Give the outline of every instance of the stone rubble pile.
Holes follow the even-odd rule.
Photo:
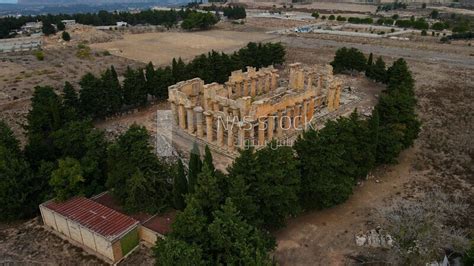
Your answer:
[[[361,231],[357,234],[355,236],[355,241],[357,246],[364,246],[378,248],[378,247],[385,248],[390,248],[393,246],[394,242],[393,238],[389,234],[379,227],[375,228],[377,229],[372,229],[365,232],[365,233]]]

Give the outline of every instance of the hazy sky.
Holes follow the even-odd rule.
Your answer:
[[[17,3],[17,0],[0,0],[0,4],[3,3]]]

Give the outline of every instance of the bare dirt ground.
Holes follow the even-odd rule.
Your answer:
[[[362,255],[374,261],[383,260],[384,250],[356,247],[353,235],[362,230],[372,229],[382,222],[378,210],[388,205],[391,201],[421,193],[433,186],[439,186],[449,194],[460,192],[473,202],[474,196],[473,130],[474,70],[473,49],[465,43],[453,45],[442,45],[435,42],[402,42],[356,38],[345,38],[314,34],[314,36],[278,36],[273,40],[282,41],[287,48],[287,62],[296,62],[324,64],[332,60],[335,50],[343,46],[360,48],[363,52],[383,56],[387,64],[399,57],[406,58],[416,78],[417,111],[423,123],[422,131],[414,146],[401,154],[398,165],[383,166],[372,173],[372,177],[355,188],[353,196],[345,203],[327,210],[310,212],[289,220],[287,227],[275,233],[279,245],[273,255],[280,265],[344,265],[357,263],[352,257]],[[19,264],[99,264],[99,261],[42,229],[36,220],[24,223],[0,227],[0,263],[13,261]],[[21,83],[26,88],[39,82],[33,75],[15,83],[13,78],[23,71],[34,71],[37,67],[30,65],[36,59],[30,55],[23,56],[17,55],[13,65],[8,56],[1,64],[0,92],[10,92],[10,84]],[[133,114],[103,122],[98,126],[109,130],[110,134],[134,122],[152,126],[150,118],[158,108],[150,107]],[[235,26],[238,31],[235,36],[242,36],[248,32],[285,27],[284,22],[263,19],[249,21],[244,25]],[[140,246],[139,250],[122,262],[128,265],[152,265],[151,249]],[[99,63],[112,57],[101,57],[90,63],[84,62],[77,65],[80,69],[95,68],[94,64],[102,64],[102,69],[111,62]],[[14,103],[1,109],[1,118],[12,116],[10,108],[28,108],[22,103]],[[56,74],[44,74],[43,82],[50,80],[59,84],[64,81],[49,79],[48,75],[61,75]],[[185,56],[184,51],[175,48],[174,53]],[[68,52],[64,55],[56,60],[64,62]],[[38,66],[57,71],[60,67],[50,67]],[[349,77],[348,80],[364,80],[359,77]],[[226,32],[221,36],[231,36],[232,32]],[[9,66],[15,66],[17,70],[10,71]],[[370,86],[361,81],[358,86]],[[131,61],[122,58],[124,65]],[[231,29],[230,23],[224,29]]]
[[[158,33],[128,34],[124,36],[123,40],[119,40],[106,43],[94,44],[91,47],[107,50],[113,54],[147,63],[150,61],[157,65],[168,65],[174,57],[180,56],[184,60],[191,59],[198,55],[214,50],[221,52],[229,52],[240,48],[251,41],[263,41],[272,37],[262,33],[240,33],[216,30],[211,31],[202,31],[189,33],[187,32],[168,32]]]

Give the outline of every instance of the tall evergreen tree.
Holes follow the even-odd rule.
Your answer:
[[[255,197],[259,194],[258,187],[253,185],[257,182],[257,165],[255,151],[251,148],[240,150],[240,155],[236,158],[231,166],[227,170],[229,174],[228,182],[229,182],[228,194],[241,214],[249,221],[256,225],[261,225],[263,222],[262,218],[259,212],[260,205],[258,201]]]
[[[366,73],[365,71],[365,73],[368,78],[373,79],[374,77],[374,70],[373,55],[371,52],[367,61]]]
[[[107,164],[107,148],[108,144],[103,131],[94,128],[92,123],[89,121],[74,121],[67,124],[62,128],[53,133],[52,135],[54,146],[59,152],[59,157],[70,157],[79,161],[83,172],[85,191],[85,195],[88,196],[104,191],[105,187]]]
[[[339,141],[337,129],[334,122],[328,122],[322,130],[318,131],[312,129],[305,132],[297,141],[294,146],[301,164],[301,193],[300,198],[302,205],[308,209],[317,208],[325,208],[333,206],[346,200],[352,192],[352,188],[354,184],[354,177],[346,175],[346,162],[344,159],[345,148],[343,142]]]
[[[371,78],[375,79],[377,82],[381,82],[386,83],[387,81],[387,72],[385,63],[381,56],[379,56],[376,61],[375,65],[373,67],[373,75]]]
[[[257,171],[255,184],[248,184],[251,186],[256,186],[258,194],[254,195],[254,199],[260,204],[259,210],[259,214],[263,219],[263,226],[269,228],[278,228],[283,226],[287,218],[298,213],[299,211],[298,197],[300,189],[300,173],[298,163],[291,147],[283,146],[275,149],[276,143],[272,142],[266,147],[256,152]]]
[[[43,188],[40,182],[36,182],[29,164],[21,152],[18,141],[14,136],[12,131],[4,122],[0,120],[0,221],[10,221],[16,219],[31,217],[36,211],[38,205],[42,200],[40,192]]]
[[[172,72],[175,83],[178,82],[185,80],[189,77],[188,76],[186,72],[186,66],[182,59],[180,58],[179,57],[177,61],[175,58],[173,58],[172,63]]]
[[[146,67],[145,70],[146,85],[148,94],[152,95],[158,98],[160,95],[159,91],[160,85],[160,78],[161,76],[158,70],[156,72],[152,63],[153,62],[149,62]]]
[[[179,210],[183,210],[185,207],[185,198],[184,198],[188,191],[187,190],[187,182],[183,164],[181,160],[178,160],[177,169],[174,178],[173,187],[174,207]]]
[[[106,105],[104,106],[108,115],[113,114],[119,112],[122,106],[122,91],[121,86],[119,82],[117,74],[113,66],[112,66],[104,72],[101,77],[103,90],[105,95],[106,101],[105,100]]]
[[[71,83],[70,83],[66,81],[63,90],[63,105],[68,108],[70,108],[76,111],[79,109],[79,100],[78,95]]]
[[[224,203],[225,197],[225,190],[219,185],[223,183],[217,178],[222,177],[219,175],[215,175],[207,164],[204,164],[201,172],[198,176],[198,181],[192,196],[202,208],[204,213],[207,217],[211,217],[213,211],[219,208],[220,204]]]
[[[63,108],[61,99],[54,91],[52,87],[36,87],[32,100],[32,108],[27,116],[27,127],[26,125],[28,141],[25,151],[28,158],[33,167],[38,167],[41,160],[54,161],[57,159],[57,153],[52,144],[51,134],[56,130],[62,127],[65,121],[64,115],[62,112]]]
[[[143,70],[139,69],[138,70],[134,70],[128,67],[125,74],[125,78],[123,86],[124,96],[124,102],[128,105],[135,107],[142,106],[146,104],[147,100],[147,87],[144,75]]]
[[[149,136],[147,130],[143,127],[132,125],[129,130],[119,137],[108,149],[108,159],[107,163],[108,171],[108,176],[106,185],[109,190],[116,199],[123,204],[127,203],[127,210],[133,212],[140,210],[152,213],[160,211],[168,207],[171,200],[171,189],[168,181],[171,177],[168,167],[155,156],[149,143]],[[142,193],[141,197],[146,197],[148,200],[141,202],[139,206],[132,205],[138,202],[134,199],[139,196],[137,191]],[[138,185],[142,183],[139,182],[142,175],[146,180],[146,187],[144,191],[139,189]],[[136,182],[131,187],[127,180],[134,177]]]
[[[173,238],[167,237],[166,239],[158,241],[156,246],[152,248],[156,259],[155,265],[159,266],[180,265],[187,266],[195,266],[206,265],[203,256],[202,251],[199,246],[193,244],[189,244],[184,241]]]
[[[191,151],[189,163],[188,180],[188,192],[192,193],[193,192],[197,183],[198,176],[201,171],[202,166],[202,162],[200,158],[200,152],[197,143],[194,143]]]
[[[268,253],[273,247],[266,237],[256,228],[248,224],[242,217],[230,199],[228,198],[222,206],[213,213],[214,219],[208,228],[210,239],[210,243],[212,243],[213,265],[272,265],[270,258],[268,257]]]
[[[94,118],[101,118],[105,116],[107,112],[106,107],[106,98],[102,89],[102,84],[101,80],[90,73],[88,73],[82,77],[80,83],[81,87],[79,99],[80,99],[80,110],[83,116]]]
[[[212,154],[208,145],[207,146],[206,144],[204,157],[203,164],[207,164],[212,173],[213,172],[215,171],[215,167],[214,167]]]

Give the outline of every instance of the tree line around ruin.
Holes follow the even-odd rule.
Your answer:
[[[79,116],[99,119],[116,114],[122,111],[147,105],[150,99],[164,100],[168,99],[168,87],[178,82],[197,77],[203,79],[205,83],[217,82],[222,84],[227,81],[229,75],[233,70],[243,69],[247,66],[253,66],[259,68],[264,66],[282,64],[284,60],[285,52],[283,46],[279,43],[249,43],[247,46],[231,54],[220,53],[213,51],[196,57],[187,64],[181,58],[173,59],[170,66],[155,68],[151,62],[143,69],[137,69],[127,68],[123,82],[119,82],[117,74],[113,66],[108,69],[98,77],[90,73],[83,76],[79,82],[80,88],[76,96],[73,89],[64,88],[65,97],[78,99],[73,100],[74,105],[70,107],[76,110]]]
[[[52,197],[61,201],[80,194],[88,196],[107,190],[131,213],[142,211],[153,213],[165,211],[171,207],[180,210],[169,234],[165,240],[158,241],[154,251],[157,265],[251,264],[270,265],[272,261],[269,254],[275,247],[275,241],[269,232],[284,226],[287,218],[305,211],[324,209],[341,203],[348,199],[357,181],[364,179],[371,170],[382,164],[395,163],[400,152],[412,145],[419,132],[420,125],[415,112],[414,79],[405,61],[399,58],[388,68],[383,67],[380,82],[387,84],[371,116],[363,119],[355,111],[349,116],[326,122],[325,127],[319,130],[309,129],[300,136],[293,147],[283,146],[275,148],[274,142],[259,150],[243,149],[226,174],[214,168],[211,152],[207,146],[202,157],[196,145],[192,151],[187,170],[180,159],[176,162],[168,162],[155,156],[149,141],[150,137],[145,128],[134,125],[112,142],[107,140],[103,131],[93,127],[92,121],[79,115],[73,107],[80,105],[80,98],[72,96],[74,91],[69,84],[64,87],[64,96],[59,96],[49,87],[37,87],[32,100],[32,108],[27,117],[27,144],[23,151],[5,123],[0,123],[0,169],[3,176],[0,182],[0,219],[7,220],[26,218],[36,214],[38,203]],[[333,63],[335,71],[366,72],[367,77],[372,78],[373,55],[368,59],[356,49],[343,48],[337,52]],[[354,60],[339,62],[340,53],[350,56],[354,52],[354,58],[364,58],[364,68],[354,64]],[[110,68],[105,78],[95,80],[115,86],[118,81]]]

